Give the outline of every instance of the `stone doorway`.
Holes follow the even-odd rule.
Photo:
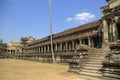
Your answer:
[[[118,32],[117,30],[118,35],[118,39],[120,39],[120,24],[117,24],[117,28]]]

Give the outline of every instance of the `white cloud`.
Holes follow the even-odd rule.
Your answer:
[[[94,19],[95,17],[95,15],[90,13],[91,12],[82,12],[84,13],[80,13],[76,14],[73,18],[67,18],[66,21],[70,21],[73,20],[81,23],[85,23],[90,21]]]
[[[66,21],[71,21],[73,19],[69,17],[69,18],[66,19]]]
[[[83,21],[88,21],[96,16],[92,15],[94,14],[86,13],[78,13],[77,15],[76,13],[74,20]]]

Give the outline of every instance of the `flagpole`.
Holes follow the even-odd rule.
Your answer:
[[[55,58],[53,48],[53,42],[52,29],[52,5],[51,0],[49,0],[49,4],[50,14],[50,32],[51,44],[51,50],[53,63],[55,63]]]

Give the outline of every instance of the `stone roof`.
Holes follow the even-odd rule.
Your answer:
[[[86,24],[73,28],[69,29],[59,33],[55,34],[53,34],[53,38],[55,38],[68,35],[68,34],[72,34],[76,32],[88,29],[93,28],[97,26],[100,26],[101,24],[100,20],[99,20]],[[42,43],[50,40],[50,36],[46,36],[48,37],[45,37],[41,39],[36,40],[31,43],[28,44],[28,46],[40,43],[42,44],[40,45],[45,44],[47,43]],[[81,37],[85,37],[86,35],[91,36],[92,35],[96,35],[97,33],[97,31],[93,31],[93,33],[89,32],[91,33],[87,32],[89,33],[85,33],[83,34],[85,35],[81,34]],[[66,38],[66,40],[69,39],[73,39],[78,37],[80,36],[75,36],[77,37],[64,38],[65,41]],[[62,41],[64,41],[62,40],[63,39],[59,40],[59,42]],[[54,42],[58,42],[57,40]],[[47,44],[50,43],[49,41]]]

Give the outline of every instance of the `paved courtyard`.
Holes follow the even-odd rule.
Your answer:
[[[68,69],[68,66],[66,65],[54,64],[42,63],[29,61],[23,60],[7,59],[0,59],[0,80],[86,80],[81,78],[77,75],[74,75],[66,73]]]

